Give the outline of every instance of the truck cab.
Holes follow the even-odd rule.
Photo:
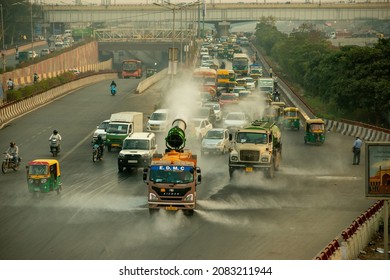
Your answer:
[[[106,129],[106,145],[109,152],[114,147],[120,148],[124,139],[130,134],[134,132],[143,132],[143,112],[120,112],[111,114],[110,121]]]

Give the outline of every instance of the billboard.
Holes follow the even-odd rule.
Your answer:
[[[366,152],[366,174],[365,179],[366,197],[372,197],[376,199],[390,199],[390,142],[369,142],[365,144]]]

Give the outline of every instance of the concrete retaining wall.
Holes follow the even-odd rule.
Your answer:
[[[60,75],[72,68],[77,68],[82,72],[93,71],[94,67],[92,65],[99,64],[98,53],[98,46],[97,42],[91,42],[53,57],[43,60],[31,65],[8,72],[6,72],[0,75],[0,80],[4,86],[9,78],[13,80],[16,88],[24,86],[32,83],[34,73],[36,73],[43,79],[59,76]]]

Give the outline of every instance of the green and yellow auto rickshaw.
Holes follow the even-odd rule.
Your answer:
[[[306,144],[323,144],[325,140],[325,122],[321,119],[308,119],[306,120],[304,142]]]
[[[295,107],[287,107],[284,109],[283,126],[282,124],[283,129],[294,129],[299,130],[300,128],[300,122],[299,113],[299,109]]]
[[[58,161],[54,159],[37,159],[29,162],[26,167],[27,171],[27,180],[28,188],[29,192],[38,197],[42,193],[47,193],[51,191],[56,191],[58,195],[62,191],[62,186],[60,170],[60,166]]]

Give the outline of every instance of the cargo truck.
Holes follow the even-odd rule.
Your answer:
[[[281,160],[282,143],[281,140],[281,132],[274,122],[273,122],[255,120],[250,125],[240,129],[234,134],[230,134],[229,137],[232,142],[229,157],[229,174],[231,179],[234,172],[240,172],[243,174],[249,174],[261,171],[269,178],[274,178],[274,173],[279,167]]]
[[[143,175],[143,179],[148,187],[148,200],[149,212],[152,213],[161,209],[176,211],[181,210],[187,215],[192,215],[196,206],[196,188],[201,182],[201,170],[197,163],[197,155],[193,154],[190,149],[185,149],[185,144],[186,140],[184,132],[187,126],[184,120],[180,119],[176,119],[172,124],[172,128],[170,129],[166,138],[166,149],[164,154],[155,154],[152,159],[151,163],[148,167],[144,168]]]
[[[121,148],[123,141],[126,137],[134,132],[143,132],[143,112],[119,112],[111,114],[110,121],[106,129],[106,145],[109,152],[111,149],[113,147]]]

